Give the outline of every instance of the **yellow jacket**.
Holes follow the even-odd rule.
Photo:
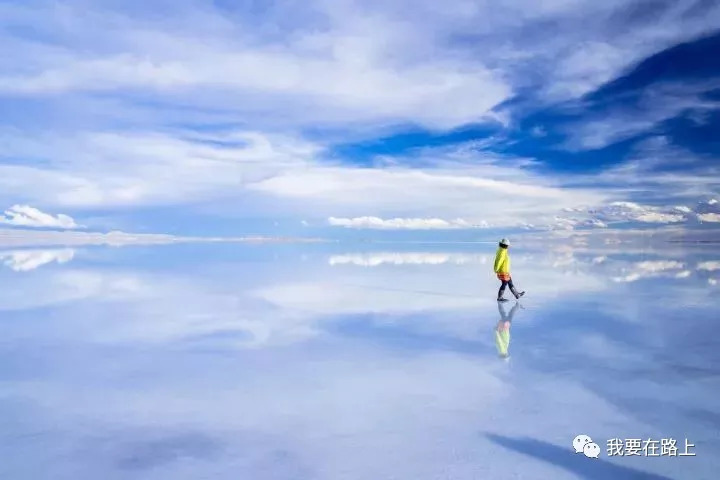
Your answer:
[[[494,265],[494,271],[497,275],[499,273],[510,274],[510,258],[508,254],[508,250],[500,247],[499,246],[496,255]]]
[[[509,325],[507,328],[501,329],[496,328],[494,334],[495,332],[495,339],[498,355],[503,356],[508,356],[508,352],[510,340],[510,336]]]

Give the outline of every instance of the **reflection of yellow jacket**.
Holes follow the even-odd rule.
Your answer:
[[[498,353],[501,356],[507,356],[510,340],[510,333],[509,328],[504,329],[500,330],[496,328],[495,333],[495,340]]]
[[[510,258],[507,249],[502,248],[498,247],[496,254],[494,265],[494,271],[497,275],[497,273],[510,274]]]

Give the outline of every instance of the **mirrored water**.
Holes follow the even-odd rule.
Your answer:
[[[720,253],[689,245],[652,251],[590,248],[512,249],[514,280],[528,296],[501,306],[495,301],[498,284],[491,271],[494,245],[205,245],[0,251],[0,439],[0,479],[40,479],[502,479],[711,479],[720,471],[720,329]],[[678,456],[608,455],[608,440],[677,440]],[[572,440],[584,433],[600,446],[599,459],[575,453]]]

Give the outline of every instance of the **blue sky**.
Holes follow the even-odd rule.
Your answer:
[[[720,143],[720,5],[711,1],[606,1],[564,0],[487,2],[455,0],[440,3],[427,0],[270,2],[240,1],[69,1],[60,3],[47,1],[0,2],[0,109],[0,215],[0,222],[10,226],[213,235],[256,233],[370,235],[397,231],[474,238],[490,231],[514,232],[520,229],[658,228],[670,225],[692,228],[716,228],[720,223],[718,159]]]

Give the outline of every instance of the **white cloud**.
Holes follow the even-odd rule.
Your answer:
[[[177,204],[224,197],[247,184],[304,164],[322,150],[319,145],[289,137],[266,135],[251,131],[230,131],[205,134],[184,131],[173,133],[130,133],[86,132],[68,136],[47,133],[37,137],[29,136],[18,139],[18,133],[0,132],[0,139],[14,148],[7,155],[40,157],[47,160],[52,168],[0,165],[0,184],[3,194],[17,198],[46,201],[77,208],[90,208],[102,206],[123,206]],[[121,162],[123,169],[114,168]]]
[[[0,246],[31,246],[78,245],[111,245],[116,246],[134,244],[158,244],[171,243],[184,240],[184,238],[161,234],[135,234],[116,231],[106,233],[66,231],[41,231],[10,229],[0,229]]]
[[[714,223],[720,223],[720,210],[717,205],[719,203],[714,199],[710,199],[710,200],[698,203],[695,209],[697,216],[697,220],[701,222]]]
[[[703,15],[688,15],[686,2],[664,9],[658,20],[624,25],[625,19],[634,17],[627,2],[616,0],[599,3],[588,0],[543,2],[513,0],[499,5],[451,0],[440,9],[431,1],[392,0],[387,2],[305,1],[302,14],[291,1],[260,11],[238,4],[230,17],[223,8],[182,0],[173,14],[146,18],[133,9],[70,1],[63,3],[63,16],[50,6],[18,6],[5,11],[6,21],[21,29],[29,25],[40,31],[54,31],[53,43],[30,42],[10,29],[4,35],[6,66],[0,75],[0,88],[8,93],[43,96],[74,93],[88,97],[93,93],[147,92],[167,103],[236,112],[255,125],[271,122],[310,123],[411,122],[433,127],[453,127],[502,113],[490,111],[533,78],[543,92],[554,99],[578,96],[606,82],[646,56],[715,28],[720,9],[710,6]],[[552,39],[545,35],[549,23],[555,25]]]
[[[435,218],[403,218],[383,219],[376,217],[366,217],[348,218],[340,218],[330,217],[327,222],[333,226],[340,226],[350,228],[401,230],[403,229],[412,230],[453,229],[485,228],[487,224],[482,224],[474,225],[462,219],[446,220]]]
[[[113,246],[136,245],[156,245],[193,242],[208,242],[213,243],[226,242],[249,243],[290,242],[316,243],[324,240],[313,238],[269,237],[254,236],[238,237],[199,237],[179,236],[164,234],[144,234],[128,233],[120,231],[112,231],[107,233],[93,232],[61,231],[44,231],[13,229],[0,229],[0,246],[54,246],[65,245],[69,246],[82,245],[106,245]]]
[[[76,229],[81,227],[70,216],[63,214],[59,214],[55,216],[42,212],[36,208],[25,205],[14,205],[5,211],[4,215],[0,215],[0,223],[16,226],[44,228]]]
[[[0,251],[0,258],[6,266],[17,272],[31,271],[49,263],[55,262],[62,264],[69,262],[74,258],[75,252],[73,249],[58,249],[54,250],[26,250]]]
[[[261,21],[251,12],[238,12],[230,23],[222,10],[183,2],[186,6],[163,21],[139,23],[132,12],[117,9],[110,15],[101,7],[92,8],[69,1],[65,8],[78,36],[89,37],[83,49],[72,48],[59,37],[60,45],[44,48],[11,38],[13,48],[34,53],[33,61],[0,77],[0,91],[19,95],[47,95],[144,90],[177,103],[191,103],[202,108],[234,110],[263,123],[269,117],[284,118],[293,123],[376,121],[411,121],[434,127],[450,127],[478,120],[513,92],[501,72],[486,66],[483,59],[471,60],[432,45],[437,38],[429,31],[422,32],[393,14],[392,10],[344,2],[308,2],[307,13],[287,12],[284,4],[265,10]],[[53,26],[52,12],[39,9],[31,13]],[[72,12],[86,21],[75,23]],[[275,35],[268,35],[267,29],[277,28]],[[367,14],[357,14],[365,10],[378,10]],[[424,48],[427,55],[417,56]]]
[[[603,221],[593,218],[577,218],[556,216],[554,222],[549,225],[540,228],[555,230],[573,230],[577,228],[608,228],[608,225]]]
[[[379,219],[393,218],[408,219],[442,219],[435,223],[438,227],[459,218],[471,225],[509,226],[534,220],[550,222],[555,211],[581,202],[588,203],[602,202],[606,198],[603,193],[590,189],[563,188],[560,180],[543,178],[524,166],[523,162],[491,157],[465,146],[451,148],[419,150],[413,157],[397,159],[403,164],[415,167],[367,168],[328,166],[321,165],[290,170],[281,175],[271,177],[248,186],[250,190],[288,200],[307,203],[317,212],[325,212],[336,218],[351,219],[367,216],[369,210]],[[357,223],[383,225],[384,221],[365,219]]]
[[[633,228],[624,225],[616,228],[585,230],[556,230],[545,232],[522,233],[519,240],[524,244],[540,245],[544,248],[555,251],[559,248],[572,248],[577,251],[608,254],[616,253],[620,249],[624,252],[636,254],[644,254],[649,248],[659,251],[683,251],[681,245],[688,242],[707,243],[717,242],[717,232],[713,229],[689,229],[684,226],[675,224],[649,229],[636,224]]]
[[[720,223],[720,213],[705,213],[703,214],[698,214],[698,219],[703,222],[716,223]]]
[[[682,222],[685,218],[681,215],[677,215],[665,213],[653,212],[648,212],[639,215],[634,218],[634,220],[645,223],[673,223]]]
[[[555,82],[549,85],[547,89],[550,94],[556,96],[580,96],[606,81],[611,79],[612,75],[628,63],[624,50],[605,42],[585,42],[578,45],[569,55],[559,60],[555,74]]]
[[[638,262],[625,269],[622,275],[612,278],[616,282],[633,282],[642,279],[668,275],[680,278],[684,278],[690,275],[683,271],[677,272],[684,268],[684,264],[674,260],[653,260],[649,261]]]
[[[526,159],[507,159],[487,154],[473,144],[419,150],[406,157],[396,157],[398,165],[391,168],[359,168],[330,162],[324,145],[285,135],[269,135],[248,131],[230,131],[202,134],[185,131],[120,135],[114,133],[92,132],[66,136],[47,134],[40,137],[0,131],[0,137],[9,147],[6,155],[44,158],[47,166],[0,165],[0,198],[61,205],[79,209],[157,205],[189,205],[212,202],[214,215],[238,215],[238,201],[248,210],[262,211],[267,204],[274,211],[312,211],[317,219],[330,217],[352,218],[366,216],[368,211],[381,218],[461,218],[472,225],[513,225],[544,220],[551,223],[555,211],[581,203],[596,204],[605,201],[606,194],[587,188],[564,188],[562,178],[550,179],[530,171]],[[123,164],[121,171],[114,167],[119,163]]]
[[[720,261],[704,261],[697,264],[697,270],[712,271],[716,271],[720,270]]]
[[[92,269],[74,269],[65,266],[64,269],[41,271],[36,275],[21,275],[13,274],[13,279],[6,288],[0,290],[0,311],[15,311],[32,309],[74,302],[80,300],[92,298],[105,301],[138,299],[144,295],[143,289],[137,282],[134,275],[117,272],[108,273]]]
[[[432,265],[453,264],[462,265],[470,263],[479,264],[486,264],[488,260],[487,256],[456,253],[405,252],[380,252],[378,253],[333,255],[329,258],[328,263],[333,266],[340,265],[350,265],[368,267],[374,267],[388,264],[393,265]]]
[[[396,0],[387,2],[307,1],[300,12],[287,1],[259,11],[237,4],[231,16],[221,8],[183,0],[168,14],[155,17],[119,4],[113,7],[69,0],[58,15],[57,6],[19,5],[3,10],[4,20],[15,27],[0,32],[0,51],[5,59],[0,74],[0,91],[22,100],[42,98],[45,110],[34,121],[0,133],[3,158],[33,158],[37,163],[0,163],[0,201],[78,208],[204,205],[216,215],[285,210],[318,222],[330,216],[351,219],[372,215],[382,219],[461,219],[473,225],[552,225],[557,211],[580,204],[601,205],[611,197],[589,182],[581,188],[572,178],[548,178],[527,168],[528,159],[487,160],[481,152],[428,150],[390,159],[391,168],[353,168],[332,157],[331,143],[392,133],[398,125],[417,125],[439,131],[475,122],[512,123],[511,111],[494,108],[527,86],[553,101],[575,97],[618,75],[642,57],[716,27],[720,8],[712,7],[703,15],[686,15],[686,4],[663,9],[662,22],[647,22],[627,28],[617,24],[627,6],[624,2],[559,1],[545,2],[509,1],[500,5],[452,0],[439,9],[436,2]],[[233,125],[233,130],[211,134],[169,129],[179,118],[187,125]],[[679,109],[678,103],[651,102],[653,117],[636,119],[642,128]],[[712,176],[683,175],[684,188],[709,190]],[[622,137],[627,125],[594,129],[601,137],[596,144]],[[666,211],[638,216],[637,222],[667,222],[677,219]],[[309,140],[300,133],[310,126],[327,132],[332,141]],[[606,219],[571,219],[582,226],[602,227]],[[53,40],[35,42],[20,33],[29,29]],[[550,39],[545,33],[550,23],[559,29]],[[543,127],[536,126],[530,134],[543,135]],[[118,125],[133,125],[133,130],[119,129]]]
[[[610,224],[638,222],[649,224],[674,224],[686,221],[692,217],[687,213],[692,211],[686,207],[659,207],[622,201],[624,202],[612,202],[608,204],[595,207],[580,207],[564,209],[566,213],[573,213],[574,217],[556,216],[555,221],[545,228],[553,230],[572,230],[579,227],[592,228],[608,228]]]
[[[677,223],[685,220],[685,216],[681,214],[665,212],[663,208],[639,204],[631,202],[613,202],[608,205],[587,210],[590,214],[602,220],[609,222],[624,222],[631,221],[645,223]]]

